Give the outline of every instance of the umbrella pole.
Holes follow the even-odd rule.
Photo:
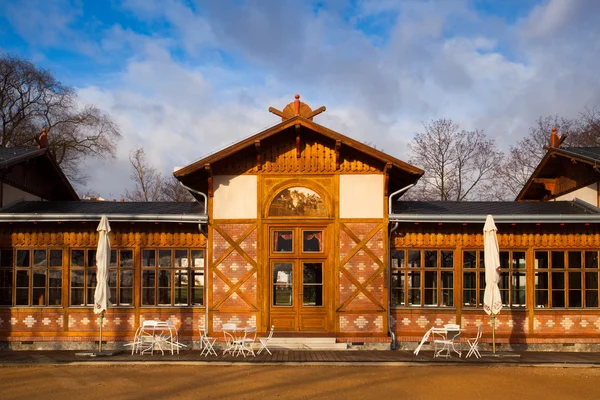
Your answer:
[[[102,351],[102,335],[103,323],[104,311],[100,313],[100,332],[99,349],[100,354]]]
[[[493,351],[494,355],[496,353],[495,338],[495,323],[496,315],[494,314],[492,314],[492,327],[493,345]]]

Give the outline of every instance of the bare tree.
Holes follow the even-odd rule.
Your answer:
[[[132,191],[126,190],[123,198],[128,201],[140,201],[144,202],[155,201],[161,201],[161,189],[163,184],[163,180],[162,176],[155,168],[148,164],[144,149],[140,147],[134,149],[130,152],[129,159],[132,167],[132,171],[130,177],[135,183],[135,189]]]
[[[140,201],[144,202],[157,201],[164,201],[183,202],[194,201],[193,196],[184,188],[180,185],[178,180],[173,175],[169,178],[164,178],[147,160],[144,149],[140,147],[132,150],[129,157],[132,169],[130,177],[135,183],[135,189],[132,191],[126,190],[122,198],[128,201]]]
[[[411,153],[410,163],[418,166],[426,171],[415,189],[408,193],[407,198],[426,200],[448,200],[461,201],[479,199],[485,194],[484,188],[491,183],[494,171],[500,165],[502,158],[502,153],[496,150],[494,141],[487,139],[482,130],[469,131],[461,130],[459,126],[450,119],[439,119],[424,124],[425,132],[416,134],[409,146]]]
[[[498,184],[494,186],[496,197],[505,200],[511,200],[515,198],[527,182],[547,151],[544,147],[549,145],[552,129],[556,128],[559,136],[566,135],[562,147],[595,147],[600,146],[600,112],[594,108],[586,109],[576,118],[568,118],[553,116],[540,117],[530,129],[528,136],[518,141],[515,146],[511,146],[507,157],[503,163],[503,167],[497,170],[496,179]]]
[[[184,202],[189,202],[195,200],[188,190],[184,188],[174,176],[171,176],[171,179],[163,179],[162,196],[165,201]]]
[[[48,136],[48,147],[67,176],[74,183],[85,184],[87,177],[80,166],[83,160],[88,157],[115,157],[116,143],[121,137],[118,127],[111,118],[93,105],[81,105],[73,88],[62,84],[49,71],[37,67],[23,58],[6,54],[0,54],[0,147],[30,146],[34,144],[42,128],[46,128]]]

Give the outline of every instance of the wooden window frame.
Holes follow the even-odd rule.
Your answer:
[[[141,250],[142,255],[141,276],[141,307],[205,307],[206,269],[206,248],[190,248],[170,247],[168,248],[145,248]],[[170,265],[161,265],[160,252],[170,252]],[[168,272],[168,286],[160,286],[160,278],[163,272]],[[154,251],[154,265],[149,265],[145,254],[149,254]],[[153,283],[149,284],[146,277],[150,275],[154,273]],[[176,265],[179,260],[187,260],[187,265]],[[187,284],[177,284],[178,279],[187,279]],[[194,259],[202,259],[202,265],[196,265]],[[182,252],[187,252],[187,256],[183,257],[176,256]],[[200,288],[193,284],[199,277]],[[195,293],[199,293],[200,301],[195,301]],[[201,252],[201,257],[194,257],[194,252]],[[181,298],[185,297],[186,301],[182,303]]]
[[[9,265],[0,265],[0,268],[3,273],[9,273],[11,282],[9,297],[10,297],[10,304],[2,304],[2,306],[19,307],[62,307],[64,302],[63,287],[63,248],[39,247],[28,247],[24,248],[9,249],[11,248],[0,249],[4,252],[10,252],[12,259]],[[36,265],[34,257],[37,251],[45,251],[45,265]],[[18,265],[18,252],[25,251],[29,253],[27,265]],[[18,290],[27,289],[27,303],[17,304]],[[27,286],[18,286],[18,278],[19,272],[27,272]],[[35,272],[44,271],[44,285],[35,285]],[[51,260],[56,258],[51,257],[52,252],[60,251],[59,261],[61,265],[51,265]],[[52,292],[59,293],[58,302],[52,303],[51,299],[56,299]],[[56,281],[60,284],[56,286],[51,286],[51,281]],[[2,290],[9,288],[6,286],[2,286]],[[8,297],[4,300],[9,300]]]
[[[391,259],[392,263],[392,308],[399,308],[455,308],[456,275],[454,262],[456,262],[455,251],[451,249],[417,249],[405,248],[403,249],[392,249]],[[451,267],[443,266],[443,252],[451,255]],[[427,261],[427,256],[436,253],[435,265],[433,266]],[[435,286],[427,286],[428,276],[430,277],[435,273]],[[409,258],[411,254],[415,256],[415,252],[419,252],[418,265],[415,258],[411,264]],[[444,283],[444,276],[450,276],[451,287]],[[418,289],[413,288],[411,282],[418,281]],[[435,295],[435,303],[431,301],[425,304],[428,297],[432,298]],[[412,300],[417,293],[419,298],[418,303]],[[398,257],[402,253],[402,258]]]
[[[534,268],[533,302],[536,309],[599,309],[599,289],[598,279],[600,272],[600,249],[555,249],[551,250],[541,249],[534,249],[534,256],[535,263]],[[537,283],[545,275],[546,287],[538,288]],[[543,268],[540,256],[546,254],[547,265]],[[570,257],[579,254],[579,266],[574,266],[577,262]],[[593,285],[588,281],[588,277],[595,283]],[[595,257],[592,262],[587,257]],[[579,283],[575,282],[579,274]]]
[[[97,248],[69,248],[69,307],[94,307],[94,295],[96,284],[95,276],[97,267],[95,257]],[[135,286],[134,282],[135,276],[134,251],[132,248],[112,248],[109,270],[109,285],[111,293],[110,299],[111,307],[134,307],[134,297]],[[84,255],[83,265],[73,265],[73,251],[82,251]],[[83,286],[74,286],[73,281],[73,272],[78,272],[83,274]],[[74,290],[83,290],[82,301],[77,304],[73,304],[74,298]],[[127,265],[123,259],[123,252],[131,252],[131,260]],[[131,284],[127,286],[124,285],[124,272],[130,275]],[[125,289],[129,292],[131,301],[124,301],[124,293]]]

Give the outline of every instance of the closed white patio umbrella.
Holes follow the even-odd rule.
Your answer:
[[[100,329],[99,352],[102,352],[102,331],[104,314],[110,304],[110,290],[108,282],[108,276],[110,261],[110,242],[109,238],[110,226],[106,216],[102,216],[97,229],[99,236],[98,244],[96,254],[97,276],[97,284],[94,296],[94,313],[100,314]]]
[[[493,353],[495,353],[495,323],[496,315],[502,310],[502,303],[501,296],[498,284],[500,279],[499,272],[500,266],[499,251],[499,247],[496,233],[497,231],[492,215],[488,215],[483,229],[484,239],[484,253],[485,275],[484,309],[487,314],[491,315],[492,321],[493,345]]]

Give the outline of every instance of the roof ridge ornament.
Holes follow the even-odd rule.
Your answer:
[[[307,104],[300,101],[300,95],[296,93],[294,101],[290,103],[281,111],[273,107],[269,107],[268,111],[281,117],[283,121],[292,118],[296,116],[300,116],[312,121],[313,117],[325,111],[327,107],[322,106],[317,109],[313,111]]]

